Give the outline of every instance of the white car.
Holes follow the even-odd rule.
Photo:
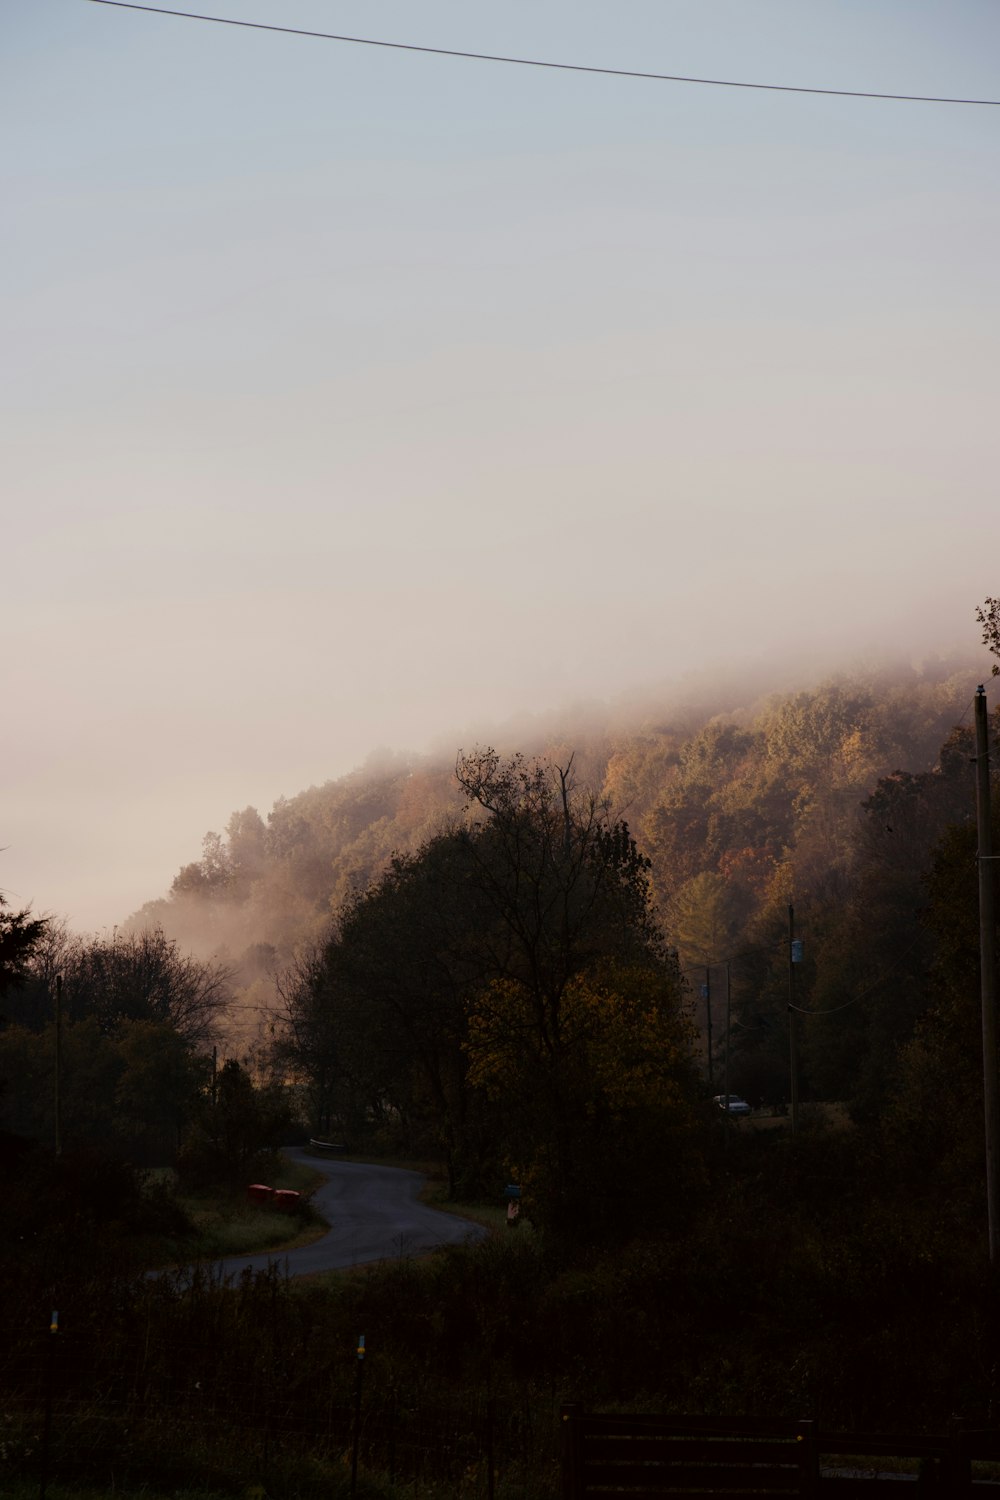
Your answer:
[[[717,1107],[732,1116],[743,1116],[751,1114],[751,1106],[740,1096],[731,1093],[727,1095],[714,1096],[714,1102]]]

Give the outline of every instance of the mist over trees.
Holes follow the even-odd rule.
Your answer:
[[[690,697],[626,727],[592,723],[494,750],[439,761],[386,757],[350,775],[277,802],[266,819],[245,807],[178,874],[167,897],[147,905],[119,932],[81,941],[58,923],[4,911],[11,956],[3,1005],[10,1076],[44,1078],[58,972],[68,1049],[79,1049],[77,1112],[85,1133],[135,1132],[143,1097],[161,1153],[184,1132],[209,1046],[251,1065],[258,1083],[282,1077],[300,1087],[300,1110],[313,1130],[445,1152],[455,1188],[507,1169],[544,1172],[534,1157],[543,1111],[564,1095],[574,1049],[597,1093],[577,1113],[613,1111],[605,1078],[615,1043],[597,1032],[616,1015],[621,1056],[640,1057],[652,1014],[675,1028],[664,1048],[680,1048],[677,1020],[693,1023],[697,1069],[719,1089],[727,1057],[730,1087],[760,1102],[788,1098],[788,905],[805,952],[796,974],[802,1097],[846,1102],[856,1120],[881,1116],[939,1013],[948,940],[936,915],[935,871],[948,830],[970,826],[974,806],[970,714],[975,675],[951,662],[840,675],[809,688],[761,697],[732,687],[725,705]],[[8,1116],[30,1133],[48,1130],[51,1107],[43,1086]],[[540,902],[532,932],[518,903],[529,888]],[[575,1169],[568,1158],[548,1170],[572,1185]],[[173,1069],[179,1106],[168,1104]]]
[[[726,961],[732,999],[731,1086],[767,1099],[787,1095],[787,909],[793,903],[806,958],[797,975],[803,1004],[815,1014],[802,1027],[803,1085],[811,1096],[847,1100],[860,1111],[878,1109],[898,1049],[932,1001],[933,934],[924,917],[933,850],[949,825],[971,818],[975,796],[968,757],[969,707],[977,676],[954,661],[845,673],[797,691],[760,696],[755,685],[728,684],[724,702],[710,700],[711,684],[626,724],[590,722],[575,732],[564,722],[547,735],[536,725],[501,751],[535,757],[550,767],[572,763],[575,780],[611,818],[623,819],[648,865],[649,905],[677,953],[701,1035],[702,1068],[707,1068],[707,1016],[698,969],[714,966],[713,993],[721,996]],[[368,889],[387,879],[402,881],[407,860],[469,814],[452,760],[385,757],[371,766],[276,803],[265,821],[253,807],[234,812],[224,834],[207,834],[201,858],[181,869],[167,897],[147,904],[128,924],[133,932],[152,922],[202,956],[222,960],[231,971],[236,999],[226,1022],[232,1051],[269,1037],[284,1008],[277,993],[295,968],[312,964],[332,933],[358,925]],[[717,1054],[723,1043],[718,1009],[712,1030]]]

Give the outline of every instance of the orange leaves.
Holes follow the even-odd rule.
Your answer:
[[[677,1104],[683,1096],[691,1038],[686,1021],[681,1016],[671,979],[661,970],[639,966],[573,975],[558,996],[543,1000],[518,981],[497,979],[475,998],[468,1021],[469,1082],[497,1098],[513,1095],[531,1098],[536,1106],[546,1090],[589,1115],[600,1109],[617,1117],[637,1109],[658,1111]]]

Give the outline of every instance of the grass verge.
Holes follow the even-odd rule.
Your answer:
[[[326,1233],[328,1225],[316,1216],[304,1222],[302,1215],[289,1215],[248,1200],[245,1189],[177,1194],[177,1201],[196,1229],[191,1238],[156,1241],[150,1245],[146,1258],[151,1266],[170,1267],[196,1260],[208,1260],[297,1248],[314,1242]],[[496,1230],[504,1229],[506,1219],[505,1205],[454,1201],[447,1196],[447,1175],[440,1162],[365,1157],[344,1155],[335,1159],[364,1164],[394,1166],[420,1173],[425,1179],[420,1198],[429,1206]],[[327,1179],[322,1170],[281,1157],[279,1170],[269,1175],[268,1186],[296,1191],[307,1196]],[[530,1224],[520,1224],[518,1232],[531,1234]]]
[[[194,1260],[204,1260],[290,1249],[309,1244],[322,1237],[330,1226],[307,1206],[300,1212],[288,1214],[248,1200],[245,1189],[229,1191],[219,1189],[209,1192],[177,1193],[177,1201],[194,1226],[195,1232],[191,1237],[158,1241],[148,1246],[149,1265],[169,1266]],[[277,1188],[298,1191],[305,1198],[326,1179],[321,1171],[280,1157],[280,1166],[267,1185]]]

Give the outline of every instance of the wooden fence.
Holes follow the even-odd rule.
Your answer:
[[[947,1434],[828,1433],[811,1421],[791,1422],[695,1417],[591,1414],[576,1406],[564,1406],[560,1412],[563,1500],[698,1500],[710,1496],[801,1497],[848,1500],[887,1493],[887,1482],[908,1483],[914,1496],[951,1500],[1000,1492],[1000,1431],[956,1427]]]

